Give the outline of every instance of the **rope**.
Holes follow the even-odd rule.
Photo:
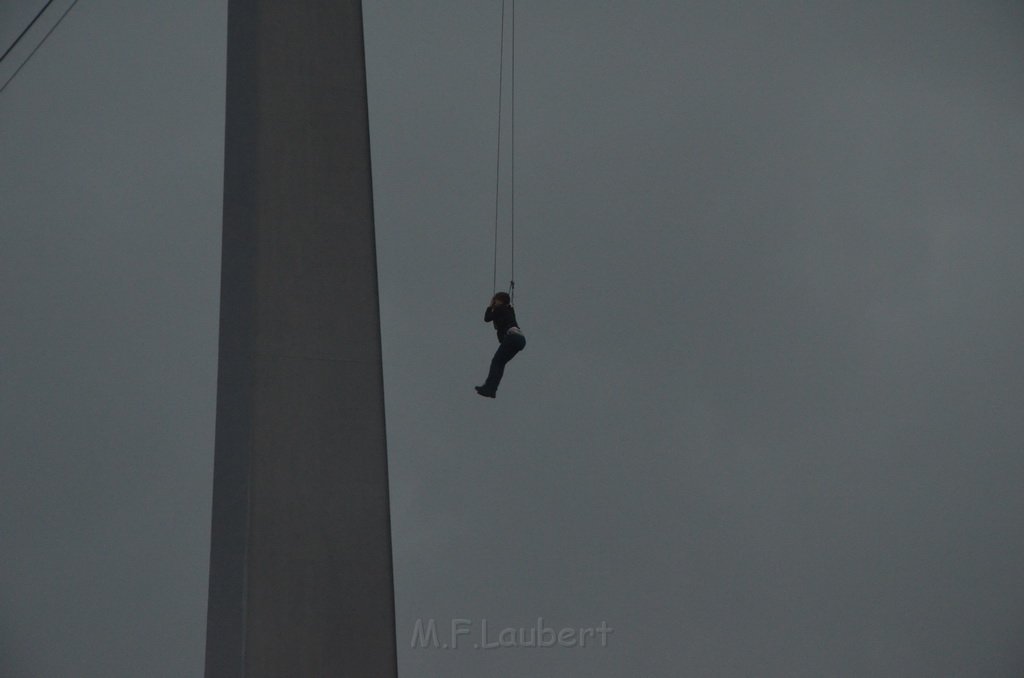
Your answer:
[[[500,184],[503,100],[504,45],[506,2],[502,0],[499,47],[499,82],[497,128],[497,144],[495,182],[494,241],[492,288],[497,293],[497,274]],[[510,229],[511,241],[511,278],[509,288],[510,300],[514,292],[514,265],[515,243],[514,235],[515,213],[515,0],[510,0],[511,9],[511,149]]]
[[[515,234],[515,0],[512,0],[512,41],[511,50],[512,54],[511,75],[511,189],[511,222],[510,226],[511,244],[511,277],[509,289],[510,303],[514,294],[514,278]]]
[[[494,239],[494,257],[492,287],[493,293],[497,293],[497,263],[500,180],[502,102],[503,86],[503,64],[504,48],[503,44],[504,36],[505,0],[502,0],[501,15],[501,24],[499,44],[499,81],[498,104],[497,143],[495,183]]]

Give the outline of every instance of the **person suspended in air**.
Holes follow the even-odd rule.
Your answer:
[[[505,365],[519,352],[525,348],[526,340],[517,322],[509,293],[499,292],[493,296],[490,304],[485,311],[484,322],[492,322],[497,334],[499,345],[491,361],[489,372],[484,385],[474,387],[477,393],[485,397],[495,398],[498,386],[503,376]]]

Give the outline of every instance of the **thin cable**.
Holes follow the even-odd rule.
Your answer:
[[[511,264],[510,301],[514,288],[514,266],[515,244],[514,236],[515,232],[515,0],[511,0],[512,17],[511,74],[511,158],[511,226],[510,230],[511,240]]]
[[[22,69],[32,58],[39,49],[46,41],[54,31],[61,23],[68,14],[77,4],[79,0],[74,0],[54,24],[47,32],[42,39],[31,52],[28,56],[0,88],[0,94],[4,91],[13,79],[19,74]]]
[[[52,4],[53,0],[48,0],[31,21],[17,37],[0,57],[0,64],[5,59],[26,34],[35,24],[42,15],[49,7]]]
[[[504,50],[503,46],[504,32],[505,0],[502,0],[501,15],[501,24],[499,44],[499,84],[497,130],[497,153],[495,179],[495,206],[494,229],[494,258],[492,287],[493,293],[497,293],[497,263],[500,182],[501,136],[503,77],[503,58]]]

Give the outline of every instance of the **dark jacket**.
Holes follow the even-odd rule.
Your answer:
[[[503,341],[509,328],[514,326],[519,327],[516,320],[514,308],[508,304],[503,304],[495,308],[487,307],[484,318],[485,322],[493,322],[499,342]]]

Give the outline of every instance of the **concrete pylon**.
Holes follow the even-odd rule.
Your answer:
[[[229,0],[229,21],[221,310],[211,558],[206,660],[206,678],[323,677],[386,678],[397,674],[384,403],[362,14],[359,0]]]

